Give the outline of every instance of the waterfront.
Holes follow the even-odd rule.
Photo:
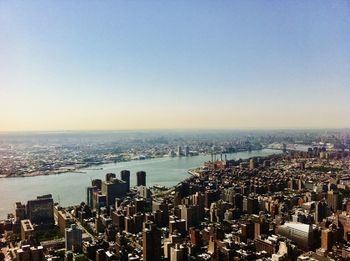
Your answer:
[[[17,178],[4,178],[0,179],[0,218],[5,218],[7,214],[14,211],[14,205],[17,200],[23,203],[30,199],[34,199],[36,196],[51,193],[55,201],[59,202],[63,206],[74,205],[86,200],[86,187],[90,185],[92,179],[104,179],[107,172],[115,172],[119,178],[119,172],[124,169],[131,170],[131,185],[135,185],[136,179],[136,171],[143,170],[147,172],[147,186],[152,186],[157,184],[167,186],[173,186],[188,177],[188,170],[203,165],[204,162],[210,160],[210,155],[199,155],[201,156],[187,157],[161,158],[156,159],[142,160],[108,164],[82,169],[77,173],[71,172],[55,175]],[[244,159],[257,156],[266,156],[277,153],[282,151],[267,149],[256,151],[227,154],[227,159]]]

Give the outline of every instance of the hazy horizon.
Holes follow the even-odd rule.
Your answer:
[[[235,128],[185,128],[174,128],[152,129],[100,129],[70,130],[45,130],[7,131],[0,131],[0,135],[3,134],[75,134],[84,133],[89,134],[118,133],[136,133],[140,132],[149,133],[155,132],[166,133],[191,133],[200,132],[204,133],[225,132],[245,132],[250,133],[271,131],[272,132],[304,132],[311,131],[309,132],[332,131],[346,131],[350,130],[350,127],[346,127],[342,128]]]
[[[101,131],[190,129],[253,130],[292,129],[341,129],[350,127],[349,101],[350,97],[350,3],[346,1],[319,1],[315,2],[277,1],[181,1],[169,2],[147,1],[65,1],[59,2],[37,1],[33,2],[0,1],[0,107],[1,117],[0,132]]]

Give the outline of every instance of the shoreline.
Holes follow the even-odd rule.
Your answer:
[[[85,185],[81,186],[81,181],[85,176],[87,181],[90,178],[84,174],[78,173],[75,175],[57,175],[52,178],[57,181],[66,181],[68,177],[72,177],[72,185],[80,187],[73,193],[75,200],[71,200],[71,196],[67,197],[62,197],[61,201],[57,201],[57,196],[66,194],[63,193],[70,193],[66,191],[66,186],[53,186],[54,190],[43,189],[39,188],[37,184],[44,184],[51,188],[51,179],[41,178],[36,182],[35,179],[30,179],[26,180],[22,179],[0,179],[0,186],[2,180],[7,188],[13,183],[22,185],[16,185],[16,189],[20,189],[17,187],[27,186],[27,184],[32,183],[31,180],[36,184],[34,189],[30,188],[25,193],[26,197],[22,199],[19,195],[11,195],[12,202],[23,201],[41,194],[52,193],[57,202],[60,202],[60,206],[66,207],[74,205],[85,200],[85,187],[89,186],[88,181]],[[210,157],[206,153],[207,157],[203,157],[203,155],[199,155],[200,159],[193,159],[197,164],[189,164],[193,166],[188,166],[186,159],[178,161],[187,166],[182,172],[182,178],[180,179],[175,178],[165,181],[173,184],[164,185],[169,189],[166,191],[158,191],[160,196],[165,193],[170,193],[182,183],[196,178],[195,176],[191,175],[188,171],[204,166],[204,162],[208,161]],[[243,152],[243,154],[237,153],[231,154],[233,159],[239,159],[237,158],[245,159],[255,157],[256,154],[263,154],[268,153],[269,155],[260,156],[264,157],[278,154],[278,151],[274,151],[270,155],[269,150],[255,150],[251,153]],[[8,204],[8,202],[3,202],[3,209],[0,213],[0,217],[5,217],[5,215],[13,210],[13,204]],[[163,159],[154,161],[152,165],[162,164],[167,166],[171,160]],[[150,181],[149,186],[164,183],[159,183],[159,180]],[[110,166],[106,166],[101,172],[105,172],[114,168]],[[12,193],[13,189],[12,189],[7,192]],[[133,164],[129,165],[133,167]],[[4,192],[6,193],[6,187]],[[1,199],[0,204],[1,206]]]
[[[71,169],[59,169],[46,172],[39,172],[27,173],[22,175],[18,175],[0,174],[0,179],[7,178],[24,178],[28,177],[47,176],[58,175],[71,172],[74,173],[83,173],[85,172],[80,170],[85,169],[87,169],[94,166],[99,166],[107,164],[115,163],[117,164],[122,162],[141,161],[156,159],[169,158],[176,158],[178,156],[174,157],[170,157],[166,155],[165,155],[161,157],[152,157],[144,159],[133,159],[115,162],[115,161],[98,162],[94,163],[90,163],[81,167],[77,166]],[[265,149],[269,149],[274,150],[276,149],[269,148],[265,148],[249,150],[247,149],[243,150],[239,150],[235,152],[226,154],[234,154],[238,153],[251,151],[251,152],[255,151],[259,151]],[[211,155],[208,153],[203,153],[205,154],[201,154],[190,156],[191,157],[204,156]],[[180,157],[179,156],[178,158],[187,158],[188,157],[182,156]],[[220,153],[215,154],[219,156]],[[66,167],[61,167],[64,168]]]

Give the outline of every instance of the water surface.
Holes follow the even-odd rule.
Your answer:
[[[189,176],[188,169],[202,166],[204,162],[210,160],[210,155],[199,155],[201,156],[187,157],[163,158],[123,162],[115,164],[107,164],[78,170],[85,173],[70,172],[54,175],[17,178],[0,178],[0,218],[5,218],[7,213],[14,212],[14,208],[15,202],[20,201],[25,204],[28,200],[36,198],[36,196],[46,194],[52,194],[55,201],[59,202],[62,206],[74,205],[86,200],[86,187],[90,185],[93,178],[105,179],[105,174],[109,172],[115,172],[119,178],[120,170],[127,169],[131,171],[131,185],[135,185],[136,181],[136,172],[140,170],[146,171],[146,178],[147,186],[152,186],[156,184],[167,186],[171,186],[175,185]],[[228,159],[244,159],[257,156],[265,156],[282,152],[277,150],[267,149],[256,151],[227,154]],[[102,170],[97,168],[103,168]]]

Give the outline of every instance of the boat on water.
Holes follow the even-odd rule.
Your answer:
[[[164,186],[157,184],[153,186],[154,189],[161,190],[168,190],[168,188]]]

